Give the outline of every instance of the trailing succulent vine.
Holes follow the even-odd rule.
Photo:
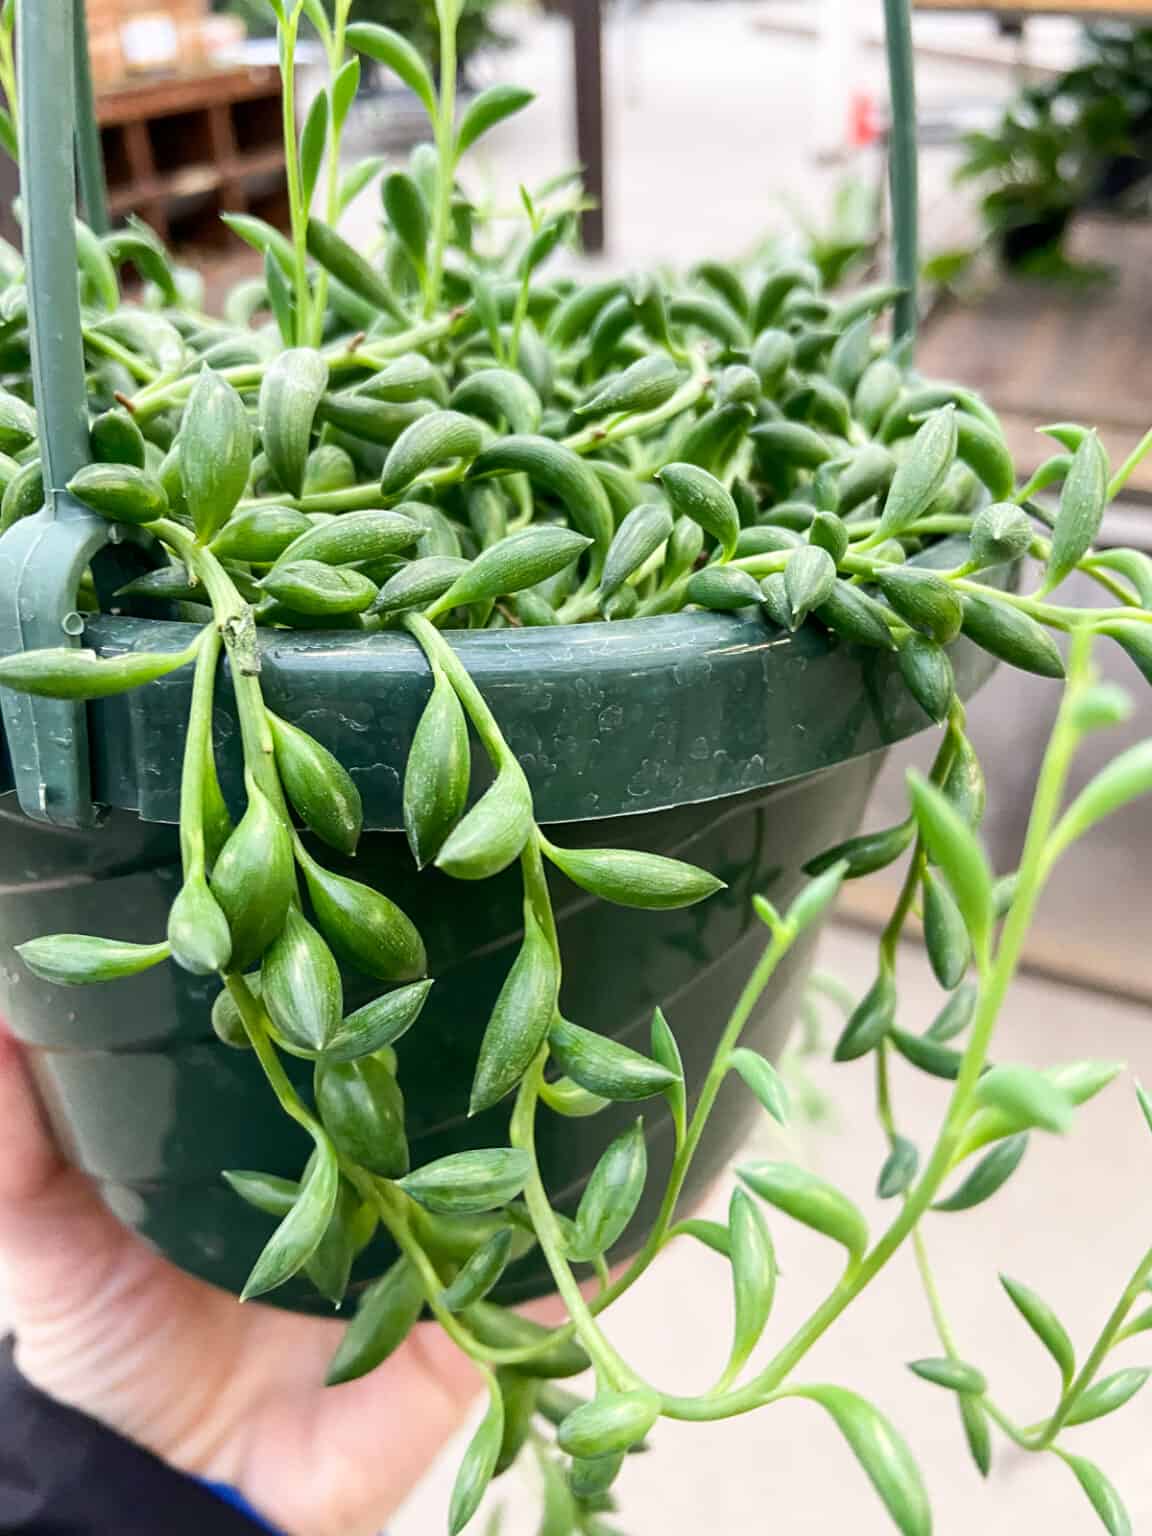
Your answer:
[[[1013,1175],[1034,1132],[1059,1132],[1121,1069],[1090,1060],[1042,1071],[993,1057],[996,1026],[1043,885],[1066,847],[1120,805],[1152,789],[1152,743],[1124,752],[1074,799],[1066,788],[1080,739],[1125,719],[1130,702],[1092,669],[1097,639],[1117,642],[1152,680],[1152,561],[1134,551],[1093,549],[1104,512],[1152,440],[1115,471],[1093,431],[1053,426],[1054,455],[1021,486],[995,414],[963,387],[923,382],[880,324],[894,288],[835,296],[804,259],[753,270],[705,263],[682,280],[543,278],[543,262],[568,239],[581,193],[569,178],[523,195],[524,225],[482,219],[456,180],[459,157],[530,96],[496,87],[455,111],[454,16],[442,7],[442,85],[401,36],[307,2],[279,8],[292,213],[289,237],[246,215],[228,222],[264,255],[264,277],[233,292],[224,322],[210,318],[145,226],[78,238],[94,457],[67,489],[92,512],[150,534],[159,563],[121,594],[201,623],[188,650],[107,656],[69,647],[3,658],[0,684],[53,697],[93,700],[194,667],[179,816],[183,879],[162,941],[144,946],[63,934],[21,946],[35,974],[69,986],[128,976],[167,962],[223,980],[212,1023],[225,1045],[254,1051],[277,1101],[315,1149],[298,1182],[244,1170],[225,1174],[238,1195],[277,1221],[245,1292],[264,1295],[303,1270],[335,1306],[344,1301],[353,1259],[382,1228],[399,1256],[359,1297],[329,1375],[341,1384],[377,1367],[427,1312],[478,1366],[489,1400],[454,1487],[449,1529],[469,1527],[491,1482],[526,1453],[539,1464],[547,1532],[609,1536],[616,1474],[662,1418],[711,1421],[799,1397],[831,1414],[903,1536],[931,1530],[928,1499],[909,1451],[877,1409],[854,1391],[798,1377],[808,1351],[906,1244],[915,1250],[940,1338],[940,1355],[911,1364],[924,1381],[954,1393],[969,1451],[986,1474],[995,1436],[1066,1461],[1111,1536],[1131,1529],[1119,1497],[1099,1469],[1066,1447],[1065,1431],[1122,1406],[1150,1373],[1109,1367],[1114,1346],[1152,1325],[1152,1251],[1138,1264],[1100,1335],[1080,1360],[1060,1322],[1032,1289],[1006,1280],[1011,1300],[1060,1368],[1060,1391],[1035,1423],[1017,1424],[950,1328],[925,1248],[926,1217],[976,1207]],[[641,852],[557,847],[536,822],[528,779],[451,642],[452,629],[622,621],[684,610],[759,611],[770,633],[814,625],[838,642],[889,652],[941,741],[930,775],[912,778],[907,820],[828,850],[787,912],[758,899],[766,945],[692,1104],[671,1028],[657,1011],[646,1056],[561,1013],[562,967],[546,866],[605,901],[655,910],[706,901],[720,883],[702,869]],[[263,631],[316,626],[357,632],[404,631],[426,656],[432,688],[406,763],[403,818],[415,863],[473,883],[520,865],[524,936],[479,1047],[470,1110],[512,1102],[509,1144],[410,1168],[397,1044],[417,1022],[431,986],[421,934],[388,895],[333,871],[314,848],[354,853],[363,818],[354,780],[323,745],[266,706],[259,675]],[[908,873],[879,945],[876,982],[849,1013],[835,1057],[870,1063],[889,1152],[877,1182],[894,1215],[877,1237],[850,1196],[788,1161],[741,1166],[727,1223],[686,1216],[679,1197],[722,1084],[734,1072],[777,1121],[789,1114],[783,1079],[740,1035],[782,959],[842,887],[905,857]],[[1043,763],[1020,868],[996,880],[978,836],[985,792],[948,653],[961,635],[1001,660],[1064,684],[1064,703]],[[645,1381],[602,1332],[600,1318],[676,1237],[703,1241],[731,1264],[736,1330],[714,1388],[694,1397]],[[612,1257],[646,1185],[643,1122],[608,1146],[572,1220],[553,1210],[533,1153],[539,1114],[592,1115],[610,1101],[656,1102],[674,1128],[676,1158],[658,1219],[639,1253],[621,1266]],[[0,409],[4,527],[41,508],[21,260],[9,250],[0,307],[5,383]],[[434,136],[399,171],[370,160],[340,173],[340,133],[357,87],[360,54],[392,68],[426,105]],[[748,1364],[770,1325],[777,1278],[769,1214],[803,1222],[843,1248],[841,1279],[765,1364]],[[543,1251],[569,1321],[548,1331],[487,1300],[509,1264],[535,1244]],[[903,1133],[888,1074],[895,1055],[954,1086],[933,1146],[919,1151]],[[217,780],[211,717],[224,656],[243,736],[244,804],[230,808]],[[927,1024],[900,1012],[898,941],[918,913],[943,1003]],[[293,97],[295,36],[303,10],[321,31],[331,75],[296,137]],[[382,177],[382,249],[366,258],[335,229],[349,201]],[[383,982],[379,998],[345,1017],[340,965]],[[1099,607],[1064,605],[1056,590],[1076,571],[1100,588]],[[123,302],[118,269],[129,263],[148,285],[144,303]],[[285,1056],[315,1064],[311,1097],[293,1087]],[[1027,556],[1043,574],[1026,594],[1004,576]],[[480,797],[470,795],[474,743],[490,765]],[[592,1366],[591,1398],[557,1383]]]

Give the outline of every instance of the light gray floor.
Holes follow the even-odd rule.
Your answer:
[[[1056,871],[1045,908],[1031,935],[1027,955],[1034,964],[1054,974],[1152,999],[1152,971],[1147,942],[1152,862],[1152,808],[1138,801],[1096,829],[1092,837],[1070,850]],[[1021,852],[1034,779],[1061,699],[1060,685],[1003,667],[969,704],[969,730],[990,782],[990,797],[984,832],[999,872],[1014,868]],[[1100,644],[1096,656],[1102,675],[1127,689],[1135,704],[1131,720],[1120,729],[1087,740],[1072,775],[1076,791],[1120,751],[1152,736],[1152,691],[1118,647]],[[937,733],[932,731],[893,750],[872,800],[868,824],[881,827],[902,819],[906,802],[905,772],[911,764],[926,770],[937,747]],[[849,900],[870,905],[884,894],[882,883],[874,880],[851,888]],[[1076,577],[1066,587],[1069,602],[1093,602],[1089,582]]]
[[[1086,1350],[1152,1237],[1147,1191],[1152,1180],[1152,1140],[1140,1117],[1129,1082],[1119,1082],[1081,1114],[1068,1140],[1037,1136],[1018,1176],[980,1211],[931,1217],[926,1230],[962,1349],[987,1372],[1004,1410],[1026,1421],[1050,1409],[1057,1386],[1055,1369],[1010,1305],[996,1281],[1001,1270],[1039,1290],[1065,1321],[1082,1352]],[[739,1536],[774,1530],[785,1536],[823,1536],[848,1529],[856,1536],[890,1536],[892,1526],[836,1433],[813,1406],[785,1403],[724,1425],[659,1427],[652,1455],[631,1460],[621,1484],[625,1507],[619,1524],[633,1536]],[[939,1352],[909,1254],[904,1252],[811,1355],[801,1379],[839,1383],[871,1395],[904,1432],[924,1470],[940,1536],[1015,1536],[1020,1531],[1087,1536],[1101,1528],[1068,1471],[1052,1458],[1025,1457],[998,1444],[994,1477],[984,1485],[968,1461],[951,1395],[913,1379],[903,1362]],[[703,1389],[723,1361],[731,1310],[725,1265],[692,1242],[681,1242],[612,1315],[611,1335],[628,1357],[667,1389]],[[1003,1016],[998,1057],[1043,1064],[1087,1057],[1127,1061],[1133,1074],[1152,1078],[1152,1039],[1147,1012],[1032,980],[1020,981]],[[853,1193],[879,1227],[886,1212],[870,1195],[883,1153],[872,1115],[870,1072],[863,1064],[819,1070],[818,1081],[834,1101],[835,1126],[807,1131],[790,1149],[765,1125],[746,1155],[797,1155]],[[1152,1529],[1152,1475],[1148,1458],[1151,1394],[1110,1420],[1069,1431],[1067,1445],[1102,1463],[1128,1501],[1136,1532]],[[783,1275],[767,1348],[784,1338],[834,1279],[835,1261],[826,1242],[811,1238],[781,1217],[772,1221]],[[425,1536],[440,1529],[459,1448],[455,1446],[394,1525],[394,1536]],[[941,1111],[942,1093],[927,1079],[909,1074],[897,1079],[898,1114],[914,1137],[926,1143]],[[901,954],[902,1020],[912,1029],[925,1026],[939,997],[918,948]],[[860,935],[841,929],[826,938],[822,962],[861,991],[871,978],[871,946]],[[538,1515],[525,1490],[509,1489],[506,1536],[534,1536]],[[1148,1362],[1152,1348],[1135,1340],[1116,1355],[1117,1366]],[[721,1215],[727,1189],[717,1192],[716,1213]]]

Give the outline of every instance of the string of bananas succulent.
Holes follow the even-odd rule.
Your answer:
[[[1058,1399],[1036,1424],[1015,1424],[953,1336],[928,1263],[924,1218],[978,1206],[1014,1173],[1034,1132],[1061,1133],[1120,1068],[1089,1060],[1046,1071],[992,1059],[996,1027],[1043,885],[1066,847],[1119,806],[1152,789],[1152,743],[1124,752],[1069,804],[1068,775],[1082,737],[1125,719],[1131,703],[1093,671],[1093,644],[1118,643],[1152,681],[1152,560],[1132,550],[1094,548],[1103,516],[1152,441],[1114,470],[1094,431],[1054,425],[1052,456],[1022,485],[995,414],[966,388],[923,381],[882,320],[898,289],[829,293],[803,258],[750,268],[709,263],[673,279],[544,276],[545,263],[572,238],[581,192],[571,177],[522,194],[523,219],[485,218],[460,186],[458,163],[481,137],[532,99],[498,86],[456,111],[452,4],[441,5],[441,82],[399,34],[348,22],[349,5],[274,1],[282,53],[292,220],[288,236],[245,214],[226,221],[263,255],[264,275],[231,293],[223,321],[204,315],[195,286],[144,224],[78,237],[93,458],[66,489],[90,511],[149,535],[155,566],[117,596],[200,625],[188,649],[108,656],[68,647],[0,659],[0,685],[55,698],[99,699],[193,667],[179,818],[184,884],[154,945],[57,934],[20,947],[32,972],[68,986],[114,979],[167,963],[223,979],[211,1022],[225,1045],[255,1051],[276,1101],[314,1145],[299,1180],[229,1170],[232,1188],[276,1223],[244,1294],[259,1297],[303,1271],[335,1306],[345,1301],[352,1262],[381,1229],[395,1242],[396,1262],[360,1295],[329,1375],[335,1385],[372,1371],[429,1313],[484,1375],[489,1407],[460,1467],[448,1521],[453,1536],[471,1524],[491,1483],[526,1453],[539,1463],[548,1535],[609,1536],[618,1470],[663,1418],[710,1421],[798,1397],[828,1410],[903,1536],[930,1532],[929,1499],[898,1431],[855,1391],[796,1377],[810,1348],[907,1243],[916,1247],[942,1352],[911,1369],[955,1396],[970,1453],[987,1473],[994,1431],[1026,1450],[1063,1457],[1111,1536],[1132,1526],[1102,1471],[1065,1447],[1064,1431],[1122,1406],[1150,1373],[1107,1369],[1112,1348],[1148,1327],[1149,1251],[1081,1364],[1063,1327],[1036,1293],[1012,1281],[1008,1294],[1061,1370]],[[908,819],[827,850],[789,911],[758,899],[766,946],[691,1106],[675,1036],[658,1010],[645,1055],[560,1012],[563,967],[546,867],[602,900],[654,910],[705,902],[720,886],[706,870],[643,851],[557,847],[537,823],[528,779],[452,643],[452,630],[626,621],[685,610],[758,611],[771,633],[816,626],[838,643],[887,651],[941,741],[930,775],[911,779]],[[479,1047],[470,1111],[512,1101],[510,1143],[410,1168],[397,1048],[433,988],[419,931],[389,895],[330,869],[322,850],[353,854],[364,820],[355,781],[320,741],[268,709],[261,687],[263,630],[404,631],[427,657],[431,691],[404,768],[403,820],[415,863],[473,883],[520,866],[524,935]],[[775,1120],[789,1114],[785,1081],[740,1035],[783,958],[841,888],[904,857],[907,875],[879,945],[875,985],[849,1010],[835,1058],[871,1062],[889,1152],[877,1184],[895,1214],[877,1237],[850,1196],[788,1161],[742,1166],[726,1224],[685,1216],[679,1199],[722,1084],[734,1073]],[[1020,868],[996,880],[977,835],[986,795],[948,652],[961,636],[1013,666],[1064,683],[1064,703],[1043,764]],[[732,1349],[711,1391],[689,1397],[643,1379],[601,1330],[600,1317],[677,1237],[703,1241],[730,1262],[736,1307]],[[647,1180],[643,1121],[608,1146],[572,1220],[553,1209],[533,1152],[539,1114],[584,1115],[623,1100],[671,1117],[677,1155],[658,1218],[637,1255],[613,1261]],[[21,257],[0,251],[0,476],[5,530],[44,503]],[[340,142],[363,55],[395,71],[427,108],[432,135],[399,170],[374,159],[343,169]],[[844,1249],[842,1278],[764,1365],[748,1365],[771,1321],[777,1274],[767,1211],[808,1225]],[[922,1153],[902,1134],[888,1074],[894,1054],[954,1087],[934,1144]],[[487,1300],[509,1264],[539,1244],[569,1320],[546,1330]],[[898,943],[917,911],[943,1001],[935,1020],[912,1021],[899,1008]],[[224,656],[244,740],[244,803],[227,805],[217,776],[211,720]],[[295,47],[302,14],[319,29],[330,73],[296,135]],[[365,255],[336,229],[347,206],[378,182],[384,211],[379,248]],[[380,980],[380,996],[346,1016],[340,966]],[[1099,607],[1065,605],[1056,590],[1075,572],[1097,585]],[[314,1063],[313,1093],[299,1094],[284,1058]],[[596,1384],[587,1399],[557,1384],[591,1366]],[[124,299],[121,268],[145,280],[141,300]],[[473,794],[475,748],[488,762]],[[1023,560],[1040,579],[1018,591]]]

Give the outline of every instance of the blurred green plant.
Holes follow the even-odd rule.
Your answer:
[[[440,64],[440,44],[435,0],[353,0],[350,18],[351,23],[369,23],[386,26],[399,33],[439,70]],[[461,74],[466,77],[469,63],[480,51],[508,46],[509,39],[492,24],[493,0],[462,0],[457,47]],[[241,16],[254,36],[275,35],[276,17],[266,0],[214,0],[214,11]],[[323,0],[325,11],[332,16],[333,0]]]
[[[1081,267],[1064,258],[1064,241],[1074,214],[1081,207],[1116,203],[1130,197],[1152,172],[1152,29],[1102,26],[1088,30],[1085,57],[1075,67],[1043,83],[1030,85],[1011,101],[995,128],[966,135],[966,155],[957,172],[957,182],[974,181],[982,186],[981,211],[1006,265],[1046,277],[1061,276],[1088,279],[1101,276],[1100,270]]]

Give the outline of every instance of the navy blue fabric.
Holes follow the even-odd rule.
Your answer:
[[[205,1482],[204,1486],[208,1488],[227,1504],[245,1514],[263,1531],[271,1533],[271,1536],[279,1536],[279,1532],[258,1513],[238,1491],[224,1484]]]
[[[14,1363],[11,1339],[0,1345],[0,1536],[167,1536],[259,1536],[269,1528],[201,1484],[178,1473],[155,1456],[84,1415],[40,1393],[20,1375]]]

